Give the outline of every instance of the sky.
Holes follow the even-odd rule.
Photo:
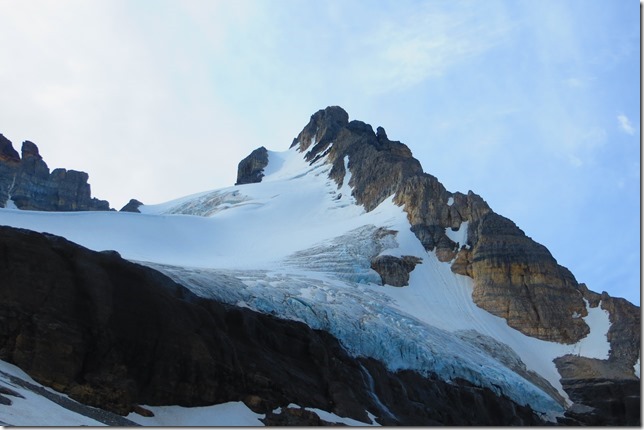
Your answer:
[[[529,236],[548,247],[556,259],[591,289],[640,303],[640,149],[641,145],[640,80],[640,3],[634,0],[484,0],[386,1],[340,0],[108,0],[80,1],[0,0],[0,131],[19,149],[23,140],[35,141],[48,166],[88,171],[93,194],[119,209],[132,197],[150,205],[201,191],[234,185],[238,162],[260,145],[275,151],[286,150],[313,113],[330,105],[340,105],[355,119],[386,128],[389,138],[407,144],[426,171],[437,177],[449,191],[476,191],[498,213],[511,219]]]

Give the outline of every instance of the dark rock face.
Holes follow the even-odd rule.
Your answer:
[[[8,140],[4,135],[0,134],[0,162],[7,162],[20,163],[20,157],[13,147],[11,141]]]
[[[74,211],[97,210],[109,210],[109,202],[92,198],[88,177],[86,173],[73,170],[57,169],[51,172],[39,153],[38,147],[32,142],[24,141],[22,148],[22,158],[20,158],[10,142],[5,137],[0,135],[0,207],[5,207],[10,198],[18,209],[49,211]]]
[[[291,403],[330,411],[368,423],[367,409],[379,417],[379,423],[414,425],[441,424],[516,425],[543,424],[532,411],[492,392],[457,381],[450,384],[431,375],[425,376],[409,371],[392,373],[377,361],[349,357],[337,340],[325,332],[314,330],[299,322],[289,321],[199,298],[157,271],[122,260],[116,252],[93,252],[59,237],[0,226],[0,334],[0,358],[19,366],[38,381],[70,395],[76,400],[122,414],[135,409],[137,404],[194,406],[241,400],[276,424],[319,422],[308,413],[287,413],[277,417],[270,412]]]
[[[581,423],[585,425],[618,425],[641,426],[641,400],[640,396],[641,386],[640,379],[634,374],[634,366],[639,358],[641,339],[641,310],[624,299],[611,297],[606,293],[598,294],[588,290],[584,284],[580,284],[580,289],[591,308],[600,307],[608,313],[611,324],[607,334],[607,338],[611,346],[608,359],[604,360],[594,359],[572,355],[567,355],[554,360],[562,377],[561,382],[564,389],[575,403],[582,406],[571,410],[565,415],[574,423]]]
[[[613,365],[610,360],[601,360],[571,355],[567,355],[554,360],[562,377],[561,382],[564,389],[577,407],[573,408],[566,413],[566,417],[574,423],[580,423],[584,425],[614,425],[641,426],[641,389],[640,380],[633,373],[632,368],[626,369]]]
[[[403,256],[400,258],[388,255],[382,255],[374,258],[371,262],[371,268],[377,272],[381,277],[383,286],[384,284],[393,286],[400,287],[409,285],[409,275],[416,265],[423,261],[413,256]]]
[[[143,205],[143,203],[135,199],[131,199],[127,204],[120,209],[120,212],[127,212],[140,213],[139,207]]]
[[[298,145],[300,152],[305,152],[310,146],[314,146],[309,153],[316,155],[323,152],[335,138],[340,130],[348,124],[349,114],[338,106],[331,106],[319,111],[312,115],[310,121],[307,125],[293,142],[291,147]]]
[[[245,158],[239,163],[238,168],[237,180],[235,184],[236,185],[261,182],[264,175],[263,170],[268,164],[268,152],[265,147],[260,147],[252,152],[249,156]]]

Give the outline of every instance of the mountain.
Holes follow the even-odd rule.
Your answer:
[[[38,424],[19,413],[44,402],[33,393],[48,392],[47,409],[63,423],[136,423],[152,425],[211,425],[218,424],[320,425],[326,423],[404,425],[541,425],[545,424],[640,425],[640,308],[624,300],[591,291],[510,220],[494,212],[478,194],[447,191],[437,178],[425,173],[406,145],[388,138],[386,131],[352,119],[340,107],[329,107],[315,113],[285,152],[276,152],[260,147],[239,163],[236,185],[149,206],[133,199],[121,212],[51,213],[7,208],[0,211],[0,319],[0,398],[11,406],[0,406],[0,422]]]

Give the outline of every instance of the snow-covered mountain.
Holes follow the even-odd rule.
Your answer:
[[[425,173],[406,145],[389,139],[381,127],[375,133],[369,124],[350,120],[342,108],[330,107],[315,113],[288,150],[279,152],[259,148],[239,164],[238,185],[192,195],[157,205],[131,204],[126,212],[40,212],[7,208],[0,210],[0,224],[56,235],[95,251],[116,250],[123,258],[154,269],[188,290],[191,300],[226,304],[227,308],[273,316],[330,334],[340,344],[364,387],[356,390],[368,395],[361,412],[329,383],[322,396],[326,403],[290,393],[278,378],[266,383],[285,400],[281,405],[271,398],[255,404],[237,393],[225,400],[245,403],[223,403],[208,410],[195,398],[179,407],[143,394],[142,383],[129,390],[126,406],[92,400],[96,406],[122,413],[126,409],[155,411],[149,419],[133,412],[126,418],[145,425],[217,425],[217,408],[238,408],[239,421],[224,421],[228,424],[261,424],[270,414],[275,423],[297,423],[276,418],[297,408],[329,422],[423,425],[441,423],[486,424],[533,424],[543,422],[606,424],[639,424],[640,309],[626,301],[590,291],[555,261],[546,248],[529,239],[514,223],[497,214],[476,194],[449,193],[434,177]],[[6,330],[0,341],[0,359],[7,361],[0,370],[0,389],[6,384],[23,393],[10,378],[30,378],[8,363],[14,363],[36,379],[78,399],[93,399],[73,389],[81,384],[88,392],[115,380],[95,381],[84,374],[86,364],[71,372],[70,380],[55,381],[56,369],[44,369],[34,357],[51,353],[45,346],[20,348],[21,327]],[[443,402],[458,402],[477,413],[480,420],[459,421],[459,411],[437,411],[439,402],[414,392],[401,375],[409,374],[441,390]],[[31,391],[11,406],[0,406],[0,421],[9,424],[43,425],[39,414],[28,419],[30,398],[35,409],[43,403]],[[64,411],[60,424],[78,425],[84,422]],[[1,319],[9,322],[16,309],[5,306]],[[6,267],[13,250],[4,245]],[[497,413],[499,421],[491,422],[488,415]],[[157,401],[137,408],[145,399]],[[413,402],[415,412],[406,414]]]

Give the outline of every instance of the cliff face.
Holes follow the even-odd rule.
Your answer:
[[[22,146],[22,157],[19,156],[8,139],[0,134],[0,207],[5,207],[13,205],[19,209],[49,211],[68,211],[109,210],[109,202],[92,198],[87,173],[78,171],[59,168],[51,172],[39,153],[38,147],[32,142],[26,140]]]
[[[136,404],[197,406],[241,400],[258,413],[264,413],[268,424],[321,424],[317,417],[286,409],[281,414],[273,411],[290,403],[322,409],[369,423],[366,410],[380,411],[378,421],[382,424],[424,425],[437,424],[470,425],[535,425],[544,423],[527,407],[518,405],[507,398],[461,381],[445,382],[431,375],[424,376],[412,371],[391,372],[381,363],[371,359],[351,358],[336,339],[324,331],[314,330],[300,322],[286,320],[198,297],[159,272],[124,260],[115,252],[94,252],[74,244],[60,237],[0,226],[0,344],[0,359],[16,364],[38,381],[70,395],[76,400],[122,414],[141,409]]]

